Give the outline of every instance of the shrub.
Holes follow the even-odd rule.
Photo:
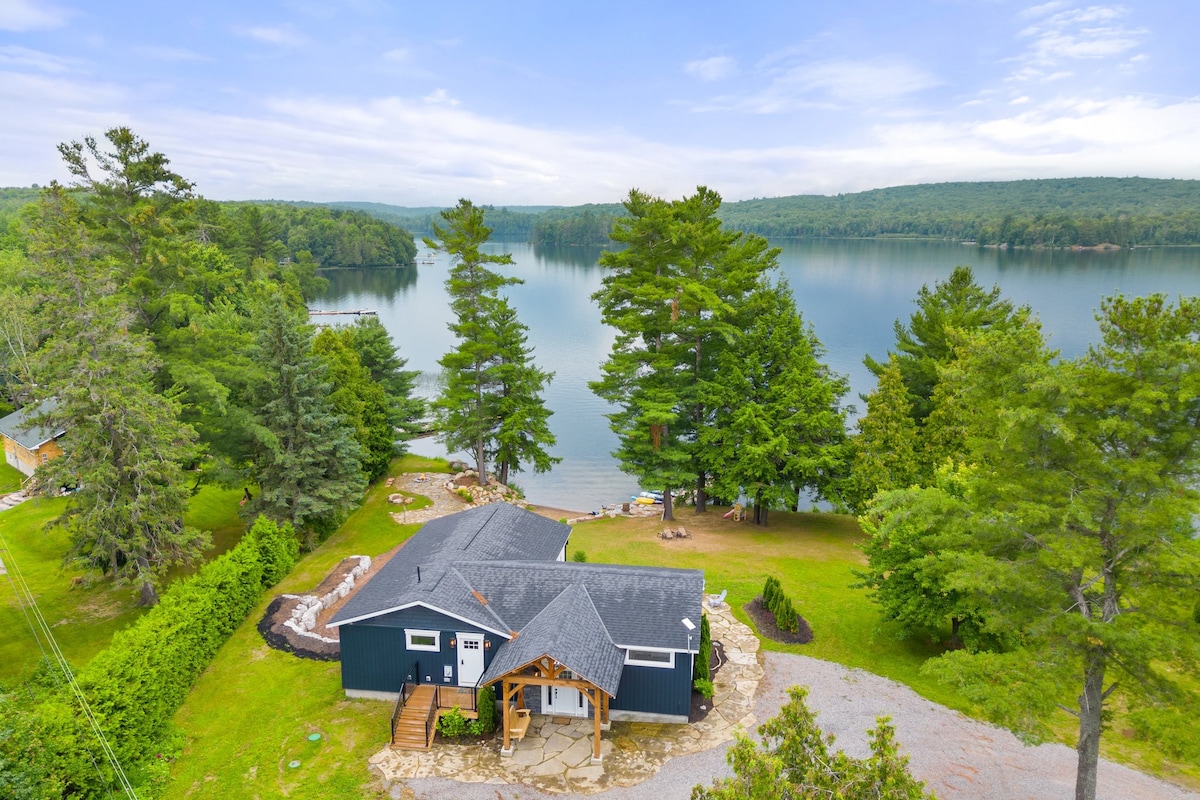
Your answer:
[[[489,685],[479,690],[477,698],[478,718],[476,722],[478,726],[478,731],[471,731],[476,735],[489,734],[495,729],[497,722],[497,714],[495,692],[494,686]]]
[[[470,491],[465,488],[461,487],[455,490],[456,494],[462,499],[467,502],[473,502],[473,497]]]
[[[582,550],[576,550],[572,555],[572,561],[577,562],[583,563],[587,561],[586,553]]]
[[[700,631],[699,651],[694,662],[693,678],[707,680],[710,672],[710,657],[712,648],[711,635],[708,619],[706,615],[702,615]]]
[[[1200,625],[1200,600],[1198,600],[1194,608],[1193,613],[1193,621]]]
[[[692,683],[696,692],[706,699],[711,699],[715,692],[714,685],[712,681],[708,679],[697,679]]]
[[[437,725],[437,731],[447,738],[457,738],[467,735],[469,731],[469,722],[463,715],[459,707],[455,706],[449,711],[443,714],[439,719]]]

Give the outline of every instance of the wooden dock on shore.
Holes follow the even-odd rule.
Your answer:
[[[340,315],[371,316],[377,316],[377,311],[368,309],[346,310],[313,310],[309,309],[307,313],[311,316]]]

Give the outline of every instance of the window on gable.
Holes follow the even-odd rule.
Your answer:
[[[440,631],[412,629],[405,629],[406,643],[407,650],[427,651],[431,651],[435,652],[440,651]]]
[[[647,666],[661,668],[673,668],[675,664],[674,652],[668,651],[658,651],[634,649],[627,649],[625,663],[629,665]]]

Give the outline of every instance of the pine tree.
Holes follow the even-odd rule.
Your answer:
[[[704,509],[707,464],[698,441],[701,431],[712,423],[714,411],[702,394],[703,382],[714,374],[717,354],[739,334],[737,310],[765,270],[772,268],[777,253],[760,238],[723,230],[716,216],[721,197],[701,186],[694,195],[673,203],[633,189],[624,204],[629,216],[616,220],[611,237],[625,248],[604,253],[599,261],[608,271],[593,298],[600,304],[603,321],[618,331],[612,350],[602,369],[602,378],[590,384],[594,392],[617,407],[608,417],[620,444],[615,454],[624,469],[647,485],[664,490],[664,519],[673,519],[672,493],[680,487],[696,486],[697,510]]]
[[[334,413],[325,366],[311,351],[312,329],[281,302],[269,303],[260,313],[260,328],[254,354],[266,377],[252,392],[257,420],[255,464],[261,491],[248,511],[261,513],[278,522],[290,522],[304,538],[305,545],[311,547],[334,528],[357,503],[366,484],[361,465],[363,454],[348,424]]]
[[[494,370],[497,378],[499,395],[496,407],[500,423],[493,436],[494,460],[500,483],[507,485],[510,471],[520,471],[523,465],[531,465],[535,473],[546,472],[562,459],[549,455],[545,448],[553,446],[556,440],[548,425],[548,419],[552,413],[543,402],[542,393],[554,374],[541,371],[532,361],[532,348],[527,347],[526,327],[518,321],[515,310],[502,299],[495,317],[495,334],[501,348]]]
[[[484,210],[463,199],[456,208],[441,213],[446,226],[434,224],[434,233],[441,242],[425,239],[427,246],[443,249],[451,256],[452,264],[446,284],[456,320],[449,325],[459,344],[440,359],[444,380],[443,390],[433,405],[442,443],[450,450],[466,450],[473,453],[480,485],[486,485],[488,455],[496,455],[500,465],[514,467],[523,458],[539,471],[554,461],[543,450],[554,442],[544,422],[549,414],[539,393],[550,376],[529,363],[523,328],[499,290],[521,280],[490,271],[486,264],[512,264],[511,255],[485,254],[481,249],[492,232],[484,223]]]

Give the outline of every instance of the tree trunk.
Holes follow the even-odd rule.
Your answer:
[[[1095,800],[1096,794],[1099,749],[1102,724],[1102,713],[1104,698],[1103,686],[1106,663],[1103,648],[1096,647],[1088,651],[1085,664],[1083,693],[1079,697],[1079,736],[1077,745],[1078,761],[1075,800]]]
[[[963,648],[959,635],[959,630],[962,620],[956,617],[951,619],[952,629],[949,644],[950,648],[955,650]]]
[[[755,493],[754,508],[754,521],[756,525],[767,526],[767,516],[768,510],[764,505],[762,499],[762,491],[760,490]]]
[[[506,460],[502,462],[501,461],[498,479],[500,484],[507,486],[508,484],[509,462]]]
[[[706,473],[702,471],[698,475],[696,485],[696,496],[695,507],[696,513],[706,513],[707,497],[705,488],[706,482]]]
[[[148,580],[142,583],[140,594],[139,605],[143,607],[152,607],[158,604],[159,598],[156,590],[152,583]]]
[[[479,486],[483,487],[487,485],[487,477],[484,441],[482,437],[476,439],[475,457],[477,467],[477,482]]]
[[[674,521],[673,511],[672,490],[669,488],[665,488],[663,492],[663,521]]]

